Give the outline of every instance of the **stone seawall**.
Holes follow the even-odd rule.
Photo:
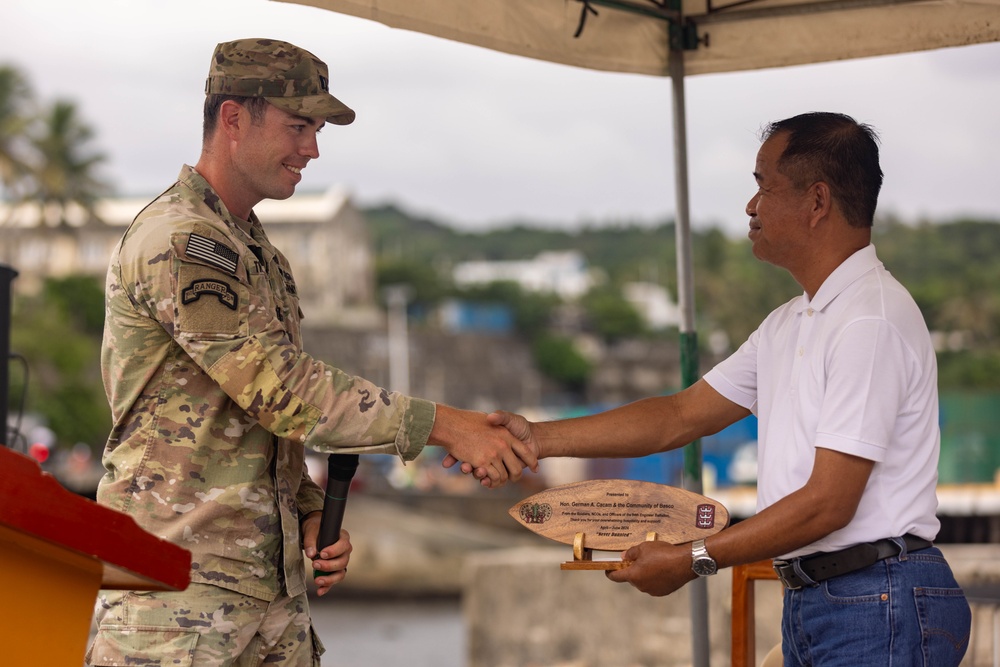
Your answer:
[[[463,604],[469,640],[469,667],[685,667],[691,664],[691,632],[689,586],[667,597],[653,598],[628,586],[609,582],[601,571],[561,571],[558,564],[573,557],[570,546],[471,553],[466,562]],[[995,613],[1000,599],[1000,545],[946,545],[941,548],[973,603],[973,641],[963,665],[993,665]],[[724,570],[708,580],[709,604],[709,637],[712,665],[729,665],[731,652],[732,584],[731,570]],[[777,581],[755,582],[756,664],[780,641],[781,588]]]
[[[462,598],[468,641],[468,667],[681,667],[691,664],[691,637],[690,602],[687,587],[666,598],[653,598],[607,580],[601,571],[560,571],[559,563],[572,559],[572,547],[560,545],[521,528],[505,511],[520,499],[519,492],[506,490],[463,497],[408,494],[356,494],[351,497],[345,521],[355,547],[348,577],[336,590],[340,596],[449,596]],[[1000,544],[946,544],[941,547],[974,605],[973,647],[964,665],[992,665],[994,613],[1000,603]],[[712,666],[730,664],[732,573],[725,570],[708,580]],[[776,581],[757,581],[755,600],[757,663],[780,640],[781,587]]]

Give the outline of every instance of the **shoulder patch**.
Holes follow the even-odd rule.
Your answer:
[[[200,259],[227,272],[232,275],[236,274],[237,265],[239,257],[238,253],[229,247],[222,243],[196,233],[190,233],[185,251],[189,255]]]
[[[236,310],[238,306],[238,297],[236,292],[228,283],[221,281],[209,279],[194,280],[190,286],[182,290],[182,303],[186,305],[198,300],[202,294],[210,294],[216,296],[221,303],[232,310]]]
[[[249,295],[248,288],[237,280],[227,278],[227,274],[198,264],[181,264],[176,275],[177,292],[174,296],[176,317],[175,332],[187,335],[203,335],[212,340],[221,340],[237,336],[242,332],[246,336]]]

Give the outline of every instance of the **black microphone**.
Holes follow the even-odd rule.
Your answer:
[[[328,477],[322,517],[317,543],[318,552],[339,540],[346,506],[347,497],[351,482],[359,463],[359,454],[330,454],[328,458]],[[314,570],[314,577],[333,573]]]

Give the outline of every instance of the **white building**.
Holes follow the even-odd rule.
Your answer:
[[[544,252],[529,260],[505,261],[471,261],[457,264],[453,272],[453,281],[460,287],[489,284],[496,282],[516,282],[524,291],[554,293],[565,300],[575,300],[588,292],[596,283],[593,272],[588,269],[582,252],[572,251]]]
[[[370,326],[380,318],[375,307],[374,255],[367,222],[342,188],[335,187],[322,194],[298,194],[284,201],[264,200],[253,209],[263,223],[271,242],[287,256],[294,272],[306,325],[337,323],[343,325]],[[14,282],[14,290],[25,292],[36,291],[44,278],[80,274],[104,278],[110,256],[126,227],[151,198],[109,198],[98,201],[95,207],[97,219],[89,217],[81,206],[71,206],[65,213],[67,225],[59,226],[60,211],[29,204],[13,207],[0,203],[0,262],[14,268],[20,274]]]
[[[635,282],[623,285],[623,296],[639,313],[650,328],[654,330],[661,330],[679,326],[681,320],[679,307],[673,300],[665,287],[654,283],[642,282]]]

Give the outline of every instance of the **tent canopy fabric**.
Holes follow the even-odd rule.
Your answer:
[[[280,0],[323,8],[389,25],[512,54],[591,69],[668,77],[671,39],[685,48],[684,67],[685,74],[730,72],[926,50],[1000,40],[1000,0],[684,0],[681,13],[659,0],[396,0]]]

